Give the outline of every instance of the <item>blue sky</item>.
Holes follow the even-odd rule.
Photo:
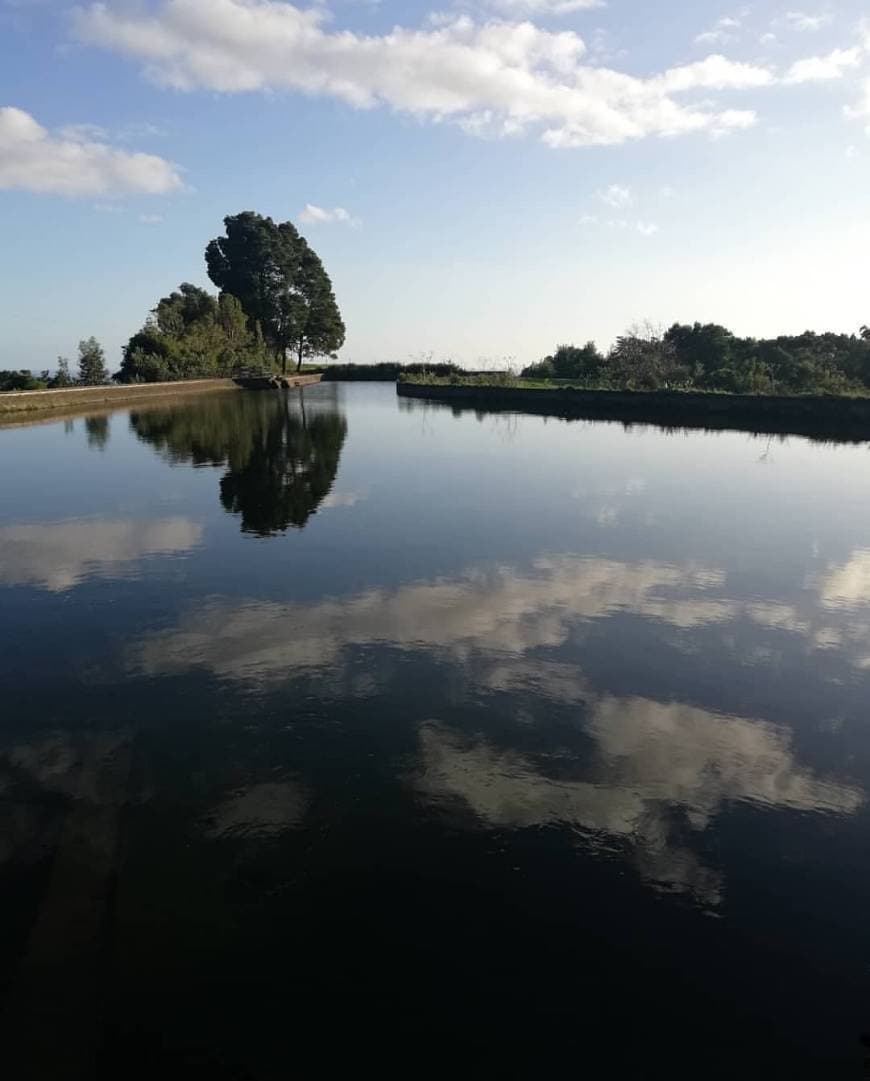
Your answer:
[[[53,367],[57,354],[74,355],[78,339],[96,334],[113,364],[156,300],[185,280],[208,285],[202,251],[227,214],[247,208],[297,223],[327,263],[348,327],[346,361],[401,360],[427,352],[474,366],[511,357],[524,364],[564,341],[610,341],[633,321],[718,320],[740,333],[760,335],[814,329],[855,330],[870,319],[865,267],[870,228],[870,3],[724,5],[703,0],[639,3],[628,0],[443,0],[439,3],[348,0],[293,5],[279,0],[125,0],[74,7],[55,0],[0,0],[0,367]]]

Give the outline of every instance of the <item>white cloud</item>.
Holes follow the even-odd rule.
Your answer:
[[[722,90],[736,90],[769,86],[775,81],[773,73],[765,68],[742,62],[732,61],[721,55],[712,55],[702,60],[669,70],[655,80],[669,94],[685,92],[697,89]]]
[[[794,84],[827,81],[841,78],[847,70],[858,66],[863,58],[863,51],[857,47],[847,49],[837,49],[824,56],[801,59],[793,63],[786,73],[784,82]]]
[[[478,22],[466,16],[439,20],[419,30],[396,27],[382,36],[332,30],[322,9],[304,10],[280,0],[161,0],[153,11],[117,10],[99,2],[77,13],[76,26],[81,39],[140,58],[153,81],[182,90],[202,88],[223,92],[287,90],[331,96],[360,109],[383,106],[420,117],[473,124],[476,117],[488,117],[483,130],[515,135],[533,127],[542,131],[544,144],[553,147],[612,145],[639,138],[739,129],[753,124],[756,115],[750,110],[718,109],[714,102],[679,101],[676,96],[698,90],[735,90],[765,86],[774,81],[769,70],[716,56],[645,79],[583,62],[587,47],[578,33],[545,31],[530,23]]]
[[[711,29],[698,34],[695,39],[695,44],[708,45],[720,45],[735,41],[738,35],[734,32],[739,30],[742,24],[740,20],[730,16],[724,16],[717,20]]]
[[[622,231],[633,230],[646,237],[650,237],[659,232],[658,224],[640,220],[634,221],[624,218],[602,218],[594,214],[585,214],[578,219],[578,226],[586,228],[597,226],[609,229]]]
[[[829,25],[832,21],[832,15],[826,12],[815,14],[811,14],[800,12],[788,12],[781,21],[792,28],[802,32],[815,32]]]
[[[651,237],[660,230],[657,224],[640,220],[632,221],[626,218],[602,218],[597,215],[586,213],[577,222],[581,227],[602,226],[609,229],[623,230],[633,230],[646,237]],[[615,210],[622,210],[633,205],[635,201],[634,193],[630,187],[618,184],[612,184],[597,193],[598,200]]]
[[[152,214],[144,213],[139,215],[138,219],[141,224],[154,225],[162,223],[164,220],[163,216],[159,214]]]
[[[616,184],[613,184],[598,193],[598,198],[607,205],[614,208],[619,208],[631,205],[634,200],[632,192],[629,187]]]
[[[310,203],[299,213],[298,220],[304,224],[343,224],[354,225],[359,224],[357,219],[352,216],[346,209],[339,207],[328,209]]]
[[[870,117],[870,79],[864,79],[861,84],[861,96],[858,102],[854,105],[848,105],[844,108],[844,112],[847,117],[851,119],[865,119]],[[870,128],[867,133],[870,134]]]
[[[575,13],[579,11],[600,8],[605,6],[604,0],[486,0],[486,6],[492,10],[506,17],[511,18],[530,16],[558,16]]]
[[[144,194],[161,194],[182,188],[182,182],[177,166],[155,155],[118,150],[106,144],[97,130],[89,126],[70,127],[52,135],[29,114],[15,107],[0,107],[0,188],[69,195]]]
[[[113,134],[117,142],[128,142],[133,140],[144,139],[163,138],[167,133],[166,129],[156,124],[146,121],[127,124]]]
[[[58,132],[59,137],[74,142],[100,142],[104,143],[110,141],[110,134],[106,129],[99,125],[87,123],[65,125]]]

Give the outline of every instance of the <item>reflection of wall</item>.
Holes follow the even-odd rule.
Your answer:
[[[54,593],[72,588],[89,577],[108,578],[120,577],[133,572],[132,564],[147,556],[175,554],[188,551],[200,544],[202,527],[186,518],[176,517],[153,521],[140,521],[124,519],[75,520],[57,523],[18,525],[0,527],[0,585],[35,584]]]

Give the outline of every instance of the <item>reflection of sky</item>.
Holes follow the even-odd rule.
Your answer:
[[[721,581],[718,573],[706,568],[683,568],[652,564],[627,565],[605,560],[564,557],[539,561],[524,574],[505,567],[486,573],[470,573],[462,579],[409,584],[396,590],[378,590],[306,604],[210,602],[182,620],[177,629],[147,638],[136,655],[136,662],[150,673],[204,666],[219,675],[247,679],[282,679],[300,667],[325,667],[335,663],[343,646],[385,643],[413,649],[444,648],[460,658],[477,649],[519,653],[539,647],[560,645],[566,638],[573,620],[598,618],[624,609],[682,627],[730,618],[734,606],[707,595]],[[683,595],[669,594],[678,588]]]
[[[595,752],[581,767],[582,781],[550,777],[529,758],[512,751],[501,751],[482,741],[470,741],[438,724],[424,724],[421,729],[422,764],[419,787],[431,799],[459,798],[488,826],[518,828],[557,825],[630,840],[645,879],[668,888],[692,893],[706,903],[718,901],[720,885],[717,873],[702,866],[688,847],[675,839],[681,817],[690,831],[701,832],[729,802],[737,801],[801,811],[852,813],[863,803],[863,793],[851,786],[821,779],[796,763],[784,732],[762,722],[714,714],[685,705],[606,696],[593,700],[583,729],[594,740]]]
[[[381,643],[410,649],[445,650],[460,660],[476,651],[518,654],[566,643],[577,623],[626,613],[685,631],[713,624],[727,625],[747,620],[763,629],[788,632],[801,638],[806,648],[826,650],[838,644],[862,667],[870,647],[870,563],[867,552],[858,551],[843,565],[829,567],[801,596],[799,606],[774,600],[739,600],[728,596],[725,571],[699,565],[680,566],[648,562],[631,565],[603,559],[564,556],[540,558],[526,571],[505,567],[469,572],[459,579],[412,583],[394,590],[373,590],[355,595],[299,604],[213,599],[183,617],[175,628],[147,637],[133,652],[134,665],[152,673],[204,667],[221,676],[254,681],[284,679],[303,668],[323,668],[336,664],[343,647]]]
[[[207,813],[204,834],[210,839],[267,839],[299,824],[303,818],[306,803],[304,789],[294,782],[274,781],[256,783],[231,793]]]
[[[135,565],[146,556],[178,554],[188,552],[200,544],[203,527],[181,516],[156,520],[108,519],[4,526],[0,528],[0,585],[33,584],[53,592],[62,592],[72,588],[88,578],[116,578],[135,572]]]
[[[41,595],[18,593],[15,635],[46,635],[47,616],[62,615],[63,635],[76,635],[77,661],[90,662],[87,628],[108,625],[127,663],[100,656],[94,670],[115,699],[131,687],[182,711],[189,690],[197,712],[213,700],[292,718],[296,706],[332,723],[332,708],[368,717],[379,711],[404,720],[408,742],[388,775],[423,808],[440,808],[477,830],[559,829],[589,850],[627,853],[643,881],[716,905],[728,883],[706,843],[735,804],[756,814],[855,815],[863,799],[863,689],[870,663],[870,485],[865,448],[757,441],[741,433],[685,434],[521,417],[496,418],[398,409],[393,387],[334,387],[325,406],[347,410],[348,435],[332,494],[300,533],[251,544],[219,504],[220,470],[168,464],[117,421],[104,454],[88,452],[82,433],[60,454],[58,425],[0,434],[30,455],[41,485],[28,484],[21,470],[0,477],[0,585],[29,584]],[[309,825],[317,804],[317,783],[297,761],[247,763],[244,736],[239,733],[238,753],[192,814],[198,836],[210,842],[259,840]],[[154,558],[191,552],[169,585]],[[45,771],[29,774],[22,742],[15,771],[51,791]],[[97,590],[70,590],[85,579],[118,580]]]
[[[355,648],[395,647],[451,666],[450,685],[460,683],[479,705],[476,716],[483,733],[473,737],[437,719],[420,725],[420,771],[412,783],[435,804],[457,802],[470,810],[478,822],[495,829],[567,828],[594,844],[600,835],[628,845],[641,877],[656,887],[688,893],[706,905],[718,904],[723,884],[719,872],[695,855],[692,843],[733,802],[789,811],[852,814],[864,803],[861,788],[806,767],[796,759],[788,730],[754,717],[731,715],[685,703],[601,692],[583,671],[583,651],[571,645],[581,627],[595,623],[614,652],[620,651],[625,618],[636,619],[664,638],[678,634],[690,649],[700,629],[716,627],[724,637],[747,638],[747,624],[762,638],[788,635],[800,652],[829,651],[835,641],[841,654],[860,667],[868,649],[867,618],[870,614],[870,583],[864,573],[865,553],[859,551],[846,563],[826,569],[801,595],[800,608],[774,599],[749,601],[728,597],[726,573],[712,566],[641,563],[564,556],[537,559],[531,567],[469,571],[464,576],[300,604],[214,599],[182,618],[175,628],[147,636],[129,654],[133,669],[155,676],[202,668],[219,677],[267,689],[314,670],[354,693],[337,674],[350,666]],[[573,712],[575,729],[590,741],[580,752],[552,746],[551,761],[539,762],[504,739],[487,739],[487,695],[501,695],[517,718],[531,702],[529,722],[547,730],[551,710],[565,706]],[[391,694],[394,688],[373,674],[359,695]],[[763,664],[764,652],[747,643],[744,664]]]

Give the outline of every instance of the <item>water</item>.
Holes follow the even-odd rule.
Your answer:
[[[868,795],[870,788],[870,460],[868,446],[477,414],[397,399],[393,386],[327,385],[287,395],[230,393],[106,415],[0,429],[0,979],[4,1063],[15,1077],[276,1078],[329,1075],[333,1068],[425,1075],[651,1077],[858,1077],[870,1018]]]

